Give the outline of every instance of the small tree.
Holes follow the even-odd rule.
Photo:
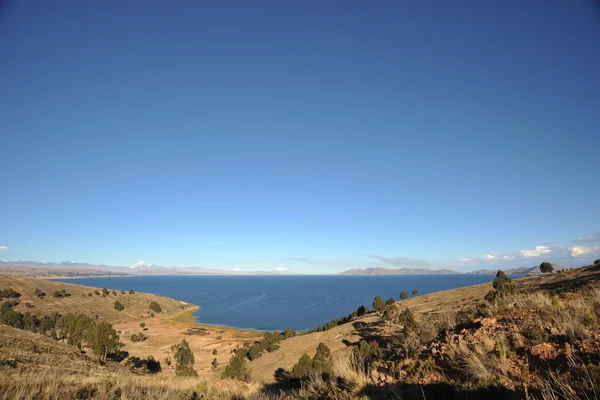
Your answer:
[[[511,279],[501,270],[499,270],[496,275],[493,285],[494,289],[496,289],[500,298],[506,297],[504,296],[515,293],[515,286]]]
[[[179,345],[176,345],[176,351],[174,355],[174,358],[176,362],[176,376],[187,376],[196,377],[198,376],[197,372],[193,369],[194,361],[195,363],[194,355],[187,341],[184,338]]]
[[[291,373],[292,377],[300,379],[308,376],[312,372],[313,366],[313,362],[311,358],[307,354],[303,354],[300,358],[298,362],[292,367]]]
[[[362,316],[369,312],[369,310],[366,306],[362,305],[361,306],[357,308],[357,316]]]
[[[390,299],[386,300],[385,305],[391,305],[395,304],[396,301],[392,298],[388,298]]]
[[[372,305],[375,310],[379,312],[383,311],[383,310],[385,307],[385,303],[381,297],[380,296],[376,296],[373,301],[373,303]]]
[[[545,274],[547,273],[551,273],[553,271],[553,267],[551,263],[548,262],[544,262],[540,264],[540,271]]]
[[[328,372],[331,368],[331,351],[328,346],[321,342],[318,346],[315,355],[313,359],[313,370],[318,373],[323,373]]]
[[[284,332],[283,331],[283,335],[285,339],[290,338],[296,336],[297,333],[293,330],[290,328],[286,328]]]
[[[418,296],[419,293],[417,289],[414,289],[412,292],[412,296],[414,297]]]
[[[213,359],[211,365],[213,370],[216,370],[218,366],[218,361],[216,357],[214,358]]]
[[[121,311],[125,309],[125,308],[119,301],[115,301],[114,304],[114,309],[118,311]]]
[[[153,311],[157,313],[160,313],[162,310],[160,306],[157,302],[153,301],[152,301],[149,306],[149,308]]]
[[[103,288],[102,291],[102,296],[105,297],[109,295],[109,291],[105,288]]]
[[[250,376],[249,372],[246,365],[246,354],[243,348],[238,348],[233,355],[230,360],[230,364],[226,367],[222,377],[228,378],[232,378],[242,380],[249,380]]]
[[[135,292],[132,288],[131,290],[130,288],[129,293],[131,295],[135,294]]]
[[[120,345],[118,336],[115,330],[110,323],[104,321],[96,324],[89,330],[88,337],[88,341],[93,352],[99,356],[101,360],[105,360],[108,355],[117,351]]]
[[[143,322],[141,322],[140,325],[141,328],[145,328],[146,324]]]
[[[409,297],[408,296],[407,292],[401,292],[400,294],[400,298],[401,300],[405,300]]]
[[[217,349],[213,349],[212,354],[216,356],[217,354],[218,356],[218,350]]]

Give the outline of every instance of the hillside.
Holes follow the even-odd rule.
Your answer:
[[[81,313],[98,317],[114,324],[134,320],[149,318],[152,312],[149,308],[149,304],[155,300],[162,308],[161,314],[154,317],[163,318],[176,314],[186,309],[196,307],[174,299],[147,293],[137,293],[132,294],[109,290],[109,294],[104,298],[102,294],[102,288],[98,288],[46,280],[4,275],[0,275],[0,288],[10,287],[21,294],[20,303],[15,309],[22,312],[28,311],[33,313],[50,314],[54,312],[63,313]],[[64,289],[70,296],[62,298],[53,298],[53,293]],[[122,312],[115,310],[114,305],[115,301],[119,301],[125,308]],[[46,294],[42,299],[34,294],[37,288]]]
[[[152,355],[162,362],[162,372],[155,375],[142,374],[127,363],[99,363],[93,354],[84,355],[74,348],[35,333],[0,326],[0,400],[14,391],[57,394],[60,386],[93,389],[94,397],[113,398],[116,388],[129,391],[127,398],[196,398],[193,393],[212,393],[206,398],[299,399],[322,399],[334,397],[341,400],[360,398],[383,399],[393,398],[414,399],[446,397],[453,392],[452,398],[523,398],[529,392],[529,398],[553,399],[549,393],[561,393],[560,398],[574,400],[600,388],[600,312],[600,264],[544,276],[534,276],[511,281],[516,293],[484,302],[494,291],[490,283],[423,295],[388,305],[380,312],[372,312],[326,330],[302,334],[282,340],[272,349],[248,364],[252,384],[220,378],[236,347],[262,339],[259,332],[198,325],[191,319],[192,307],[181,311],[181,302],[147,294],[124,295],[139,298],[128,303],[132,310],[141,311],[151,299],[163,302],[168,311],[153,318],[141,317],[116,324],[129,355],[140,358]],[[83,306],[97,308],[99,315],[120,322],[104,302],[113,296],[87,296],[90,288],[40,280],[1,276],[0,287],[9,286],[23,293],[21,305],[29,301],[35,306],[26,310],[80,310]],[[162,361],[174,355],[168,349],[183,338],[188,341],[196,359],[195,368],[202,378],[196,380],[172,379],[175,370]],[[297,365],[300,358],[317,354],[324,344],[330,353],[328,378],[313,375],[316,361],[300,370]],[[41,299],[25,294],[35,289],[38,283],[44,291],[67,289],[73,296],[63,299]],[[131,343],[129,334],[143,331],[149,336],[145,342]],[[209,365],[216,349],[219,366],[214,372]],[[587,383],[576,380],[578,376],[588,376]],[[139,321],[144,321],[149,330],[141,330]],[[73,302],[79,293],[82,303]]]

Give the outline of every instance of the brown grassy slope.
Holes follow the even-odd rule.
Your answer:
[[[235,381],[229,381],[216,385],[209,384],[203,379],[174,379],[170,374],[140,375],[131,371],[125,365],[109,362],[102,364],[96,359],[83,354],[77,349],[39,334],[0,325],[0,400],[25,399],[68,399],[83,398],[116,399],[120,398],[132,400],[153,399],[159,400],[174,399],[180,400],[204,398],[233,399],[243,399],[242,394],[255,393],[259,388],[255,385],[248,385]]]
[[[95,295],[94,290],[101,292],[103,288],[97,288],[38,279],[4,275],[0,275],[0,289],[11,288],[21,294],[20,300],[21,304],[14,309],[18,311],[46,315],[55,312],[64,313],[81,313],[92,316],[97,314],[99,319],[108,321],[114,324],[134,320],[140,320],[150,315],[149,303],[155,301],[162,307],[162,313],[156,317],[163,318],[174,315],[185,309],[189,309],[196,306],[186,304],[178,300],[147,293],[123,294],[118,290],[114,296],[111,291],[109,296]],[[52,292],[64,289],[72,296],[64,298],[53,298]],[[36,287],[47,294],[42,300],[34,295]],[[125,308],[122,312],[114,309],[114,303],[117,299]],[[27,307],[26,303],[33,305],[32,309]],[[89,293],[93,293],[90,298]]]
[[[313,357],[320,342],[325,343],[333,352],[344,349],[349,346],[357,344],[359,340],[377,336],[387,336],[391,334],[389,324],[381,323],[376,314],[372,313],[356,321],[338,326],[326,331],[307,334],[284,340],[279,349],[272,353],[266,353],[258,359],[253,361],[249,364],[254,378],[265,382],[273,382],[275,371],[279,368],[290,369],[304,353]],[[425,315],[430,313],[453,312],[464,308],[474,307],[492,287],[491,283],[478,285],[428,294],[408,299],[398,303],[402,307],[409,307],[419,314]]]
[[[381,321],[373,313],[357,321],[339,326],[324,332],[318,332],[300,336],[282,341],[279,349],[272,353],[266,353],[260,358],[249,364],[254,378],[266,382],[275,382],[274,372],[279,368],[290,369],[298,360],[302,354],[314,355],[319,342],[323,342],[335,352],[357,344],[360,339],[371,340],[375,338],[389,337],[394,334],[394,328],[387,323]],[[477,285],[437,292],[411,298],[396,303],[400,309],[410,308],[419,319],[454,313],[463,310],[474,309],[483,299],[486,293],[493,288],[491,283]],[[542,276],[537,276],[515,279],[517,291],[524,293],[529,293],[542,290],[549,293],[553,293],[577,290],[586,285],[600,280],[600,272],[592,267],[571,269],[565,272]]]

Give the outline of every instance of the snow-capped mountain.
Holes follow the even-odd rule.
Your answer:
[[[143,261],[139,261],[127,267],[130,268],[135,269],[142,268],[156,268],[158,267],[153,264],[148,262]]]

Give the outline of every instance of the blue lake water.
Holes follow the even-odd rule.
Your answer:
[[[268,330],[282,330],[288,327],[297,330],[310,329],[336,318],[347,315],[362,304],[371,308],[373,299],[377,294],[385,300],[391,297],[398,299],[400,292],[405,291],[410,294],[415,288],[422,294],[493,281],[494,275],[461,274],[457,275],[407,275],[385,276],[155,276],[79,278],[59,281],[119,290],[132,290],[158,294],[198,305],[202,308],[196,313],[198,321],[202,323]]]

